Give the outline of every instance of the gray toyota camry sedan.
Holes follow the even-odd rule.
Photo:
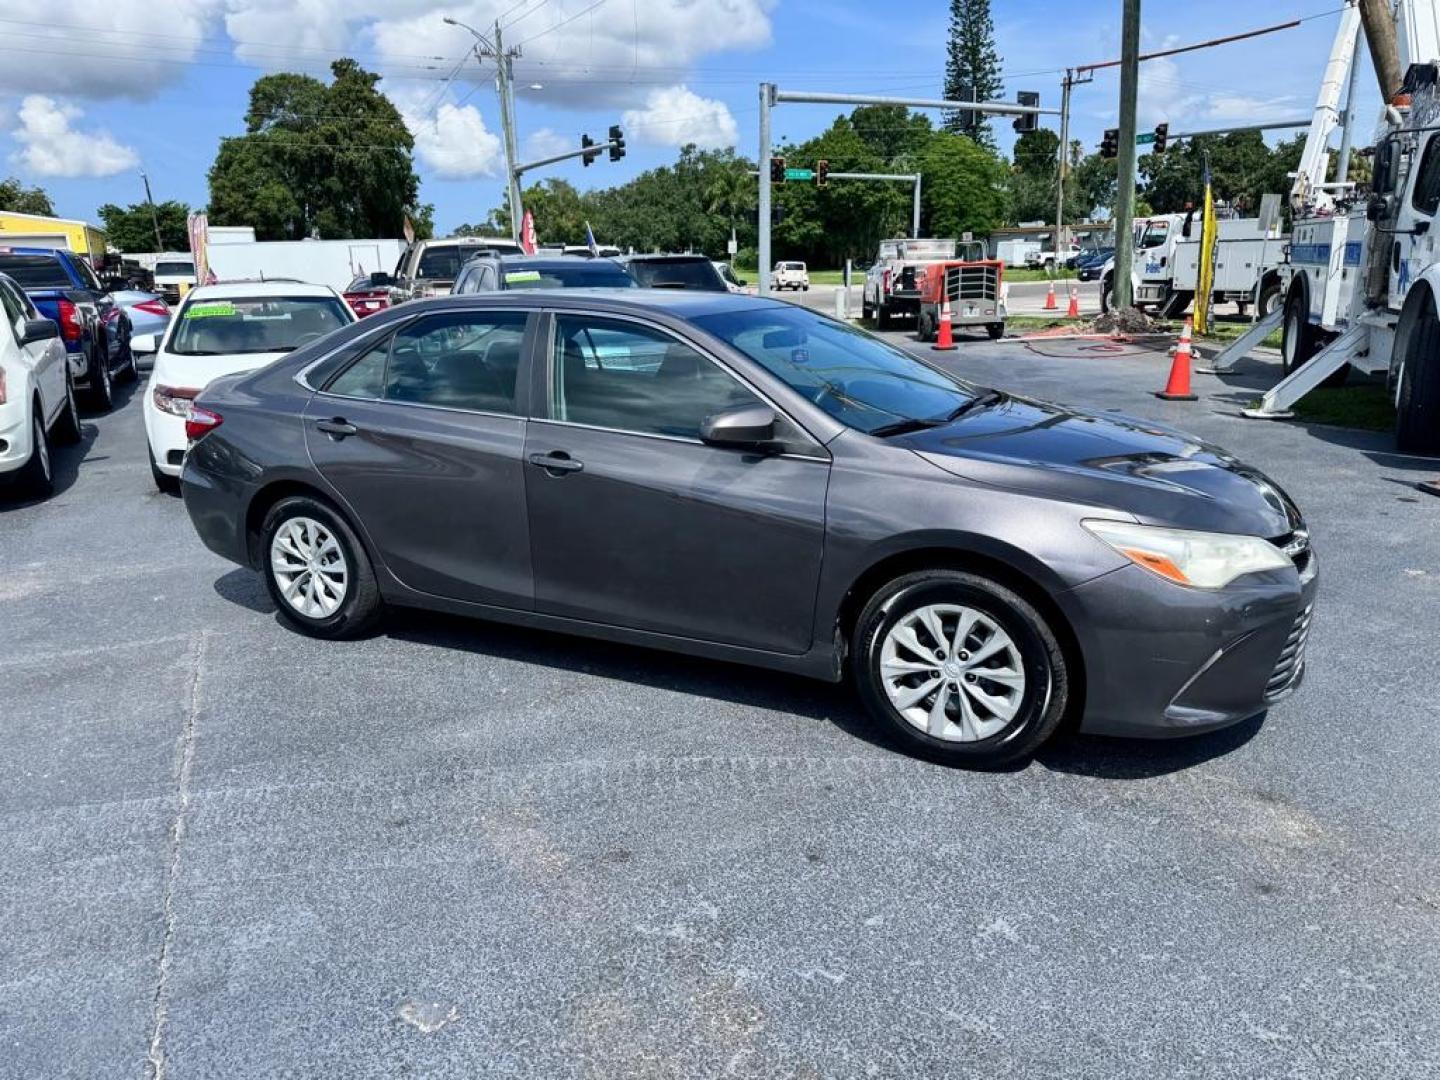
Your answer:
[[[429,608],[851,682],[872,713],[918,752],[957,762],[994,764],[1033,751],[1072,713],[1086,732],[1157,736],[1203,732],[1257,715],[1300,684],[1318,569],[1299,510],[1277,485],[1219,449],[1147,420],[1087,414],[978,387],[858,329],[786,303],[728,293],[569,290],[453,297],[402,305],[334,333],[257,372],[215,380],[195,402],[182,478],[186,507],[201,538],[215,552],[261,573],[285,622],[305,634],[338,639],[371,631],[387,605]]]

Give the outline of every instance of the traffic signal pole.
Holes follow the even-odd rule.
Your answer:
[[[1133,304],[1132,281],[1134,249],[1133,230],[1137,152],[1136,139],[1136,116],[1138,81],[1140,10],[1141,0],[1123,0],[1122,51],[1120,66],[1119,141],[1117,157],[1117,190],[1115,212],[1115,267],[1113,279],[1114,306],[1118,310]]]

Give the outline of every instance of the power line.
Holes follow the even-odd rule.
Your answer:
[[[596,0],[592,4],[578,12],[540,32],[519,42],[515,47],[519,48],[548,34],[560,29],[584,15],[589,13],[604,4],[607,0]]]

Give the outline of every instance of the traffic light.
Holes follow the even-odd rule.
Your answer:
[[[609,160],[613,162],[620,161],[626,154],[624,134],[622,127],[618,125],[611,125],[608,130],[609,140],[612,145],[609,150]]]
[[[828,183],[828,178],[829,162],[825,159],[821,159],[817,161],[815,172],[817,187],[825,187]]]
[[[582,163],[587,168],[598,154],[598,151],[592,151],[589,149],[595,145],[595,141],[587,134],[583,134],[581,140],[582,150],[587,151],[582,156]]]
[[[772,156],[770,160],[770,178],[772,184],[783,184],[785,181],[785,157]]]
[[[1152,147],[1153,154],[1162,154],[1165,152],[1168,138],[1168,123],[1159,123],[1154,130],[1154,141]]]
[[[1034,113],[1025,113],[1017,116],[1012,125],[1016,132],[1023,133],[1035,131],[1038,127],[1038,115]],[[1017,95],[1017,103],[1022,106],[1038,108],[1040,104],[1040,96],[1039,92],[1019,91]]]
[[[1106,129],[1100,147],[1101,158],[1115,158],[1118,153],[1119,133],[1118,129]]]

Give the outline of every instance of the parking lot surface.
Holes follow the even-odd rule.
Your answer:
[[[1440,465],[1393,454],[1388,436],[1242,420],[1238,409],[1279,374],[1258,363],[1222,380],[1197,375],[1198,403],[1157,402],[1169,358],[1108,342],[966,343],[943,361],[976,380],[1033,396],[1163,418],[1232,449],[1284,485],[1307,513],[1323,575],[1305,688],[1262,719],[1203,739],[1152,744],[1067,736],[1025,766],[988,774],[945,769],[897,754],[842,688],[700,660],[422,614],[395,613],[369,641],[312,642],[280,627],[259,579],[202,549],[178,500],[153,490],[134,388],[116,413],[87,419],[82,447],[58,453],[59,494],[43,504],[0,503],[0,669],[5,681],[0,738],[0,1076],[693,1077],[725,1076],[1430,1077],[1440,1073],[1440,752],[1433,678],[1440,633],[1440,502],[1412,489]]]

